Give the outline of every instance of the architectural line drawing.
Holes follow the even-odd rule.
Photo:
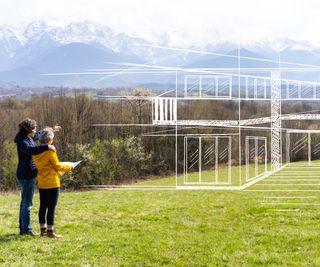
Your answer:
[[[108,69],[89,69],[82,73],[52,73],[43,75],[93,75],[111,77],[105,75],[155,75],[169,81],[166,89],[155,96],[115,96],[111,95],[97,96],[100,100],[113,101],[125,101],[138,100],[150,102],[150,124],[94,124],[93,127],[163,127],[156,131],[144,133],[140,136],[152,138],[162,137],[175,138],[176,177],[175,184],[176,189],[205,190],[249,190],[252,185],[265,186],[269,183],[260,183],[264,179],[274,179],[278,173],[282,175],[291,168],[305,167],[316,168],[320,167],[320,144],[320,128],[288,127],[288,122],[315,122],[320,120],[320,110],[313,109],[300,112],[283,112],[283,106],[289,106],[298,103],[320,103],[320,82],[300,79],[293,79],[293,74],[297,74],[320,71],[320,66],[314,65],[242,56],[238,48],[238,55],[232,55],[194,50],[162,47],[155,46],[154,48],[193,53],[237,59],[235,66],[228,68],[191,68],[173,67],[131,63],[114,63],[116,67]],[[233,117],[219,114],[212,118],[207,118],[203,112],[192,117],[186,117],[182,110],[189,103],[194,103],[215,105],[229,103],[231,107],[235,107]],[[242,61],[249,62],[256,61],[267,65],[264,67],[241,67]],[[261,106],[259,113],[248,114],[248,109],[244,110],[244,106],[255,103],[257,110]],[[295,158],[300,159],[301,163],[291,162]],[[299,173],[298,169],[293,173]]]

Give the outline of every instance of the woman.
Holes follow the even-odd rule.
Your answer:
[[[40,228],[41,232],[41,236],[45,236],[53,238],[58,238],[62,235],[58,235],[54,232],[53,225],[54,225],[55,209],[57,204],[60,191],[60,173],[72,171],[73,167],[71,166],[67,166],[60,164],[57,155],[55,151],[46,151],[40,154],[33,156],[34,162],[38,170],[38,185],[40,198],[39,219]],[[51,145],[53,141],[54,135],[53,131],[49,130],[43,130],[40,136],[40,141],[41,145]]]
[[[17,176],[19,184],[21,191],[21,199],[19,217],[19,223],[20,235],[27,234],[33,236],[37,235],[32,229],[30,213],[32,207],[33,201],[34,190],[36,182],[37,172],[36,168],[32,160],[32,156],[43,152],[49,149],[55,151],[55,147],[51,145],[47,145],[35,146],[34,139],[36,132],[36,128],[37,126],[36,121],[28,118],[19,123],[19,131],[16,135],[14,140],[17,145],[18,159]]]

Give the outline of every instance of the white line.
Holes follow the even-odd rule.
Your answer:
[[[287,166],[285,165],[283,166],[279,169],[274,171],[268,172],[265,174],[261,176],[259,176],[259,178],[253,180],[248,183],[245,184],[241,186],[241,190],[243,190],[256,183],[271,176],[272,175],[280,171]]]
[[[244,75],[240,75],[231,73],[227,73],[210,71],[205,71],[201,69],[193,68],[182,68],[163,66],[155,65],[141,64],[133,63],[129,63],[123,62],[125,63],[112,63],[118,65],[132,66],[137,67],[135,66],[141,67],[165,69],[171,69],[179,71],[196,73],[200,73],[202,74],[206,73],[211,74],[215,74],[238,77],[245,77],[261,79],[271,80],[271,78],[264,76]],[[314,84],[319,85],[320,83],[318,82],[309,81],[301,80],[297,80],[281,79],[281,81],[286,81],[292,83],[303,83]],[[297,98],[296,100],[309,100],[306,98]],[[294,100],[296,99],[281,99],[285,101],[290,100]],[[257,98],[252,98],[252,100],[260,100]],[[314,100],[312,97],[310,100]],[[265,100],[267,99],[262,99]]]
[[[320,182],[319,184],[254,184],[257,186],[320,186]]]
[[[144,133],[147,134],[154,134],[167,132],[171,132],[176,131],[176,129],[174,128],[170,128],[172,129],[162,130],[155,131]],[[207,129],[207,127],[198,126],[194,126],[188,127],[181,126],[181,128],[177,131],[181,130],[192,129]],[[214,134],[217,135],[238,135],[238,133],[227,133],[225,134]],[[169,125],[173,127],[175,125]],[[220,127],[215,127],[216,129]],[[222,129],[224,128],[222,127],[221,127]]]
[[[303,162],[299,163],[290,163],[289,166],[299,166],[308,165],[308,162]],[[314,161],[310,164],[314,165],[318,165],[320,164],[318,160],[317,161],[313,160]],[[310,113],[309,115],[311,116],[313,115],[317,115],[319,114],[314,114]],[[300,114],[299,111],[298,113],[294,113],[296,114]],[[309,111],[307,112],[311,112],[313,111]],[[305,130],[303,131],[307,131],[309,130]],[[317,112],[319,112],[318,110]]]
[[[288,171],[284,172],[283,172],[275,174],[275,176],[288,175],[298,176],[297,175],[297,174],[300,175],[319,175],[320,177],[320,172],[318,171],[292,171],[286,172]]]
[[[142,134],[142,136],[151,136],[149,137],[160,136],[174,137],[176,136],[176,134],[149,134],[145,133],[147,134]],[[230,134],[201,134],[197,134],[197,136],[209,137],[216,136],[229,136]],[[178,136],[195,136],[195,134],[177,134],[177,137]],[[238,135],[236,132],[235,134],[231,134],[232,135],[236,136]]]
[[[291,212],[296,211],[300,211],[300,209],[268,209],[274,211],[278,211],[283,212],[284,211]]]
[[[318,174],[316,173],[320,174],[319,170],[317,169],[310,169],[312,168],[308,169],[306,168],[305,170],[301,170],[301,167],[300,169],[296,168],[294,169],[292,169],[281,172],[281,174],[302,173],[303,175],[303,173],[307,174],[311,173],[314,174]]]
[[[306,189],[292,189],[288,190],[290,189],[285,190],[281,189],[259,189],[261,190],[255,189],[246,189],[243,191],[259,192],[320,192],[320,190],[308,189],[310,190]]]
[[[276,202],[263,202],[259,204],[266,205],[296,205],[301,206],[299,205],[314,206],[320,206],[320,204],[318,203],[300,203],[290,202],[286,203]]]
[[[241,57],[239,58],[246,59],[260,61],[266,62],[279,63],[279,61],[272,60],[268,59],[251,57],[242,56],[236,55],[232,55],[220,53],[208,52],[201,50],[187,49],[171,47],[164,46],[150,45],[136,45],[139,46],[143,46],[156,48],[170,50],[185,52],[195,53],[211,55],[226,57],[235,58]],[[299,63],[282,61],[282,63],[280,60],[280,63],[288,65],[293,65],[307,67],[312,67],[319,68],[320,66],[318,65],[303,64]]]
[[[309,171],[305,170],[307,171],[295,170],[297,171],[283,171],[277,174],[277,175],[281,175],[288,174],[290,175],[298,173],[301,174],[299,173],[304,174],[310,174],[314,175],[315,174],[319,174],[320,176],[320,172],[318,171]]]
[[[301,171],[306,171],[311,169],[308,168],[312,166],[305,166],[301,167],[297,166],[298,167],[288,167],[287,166],[286,171],[291,172],[294,170]],[[316,167],[318,167],[317,165]],[[316,171],[315,169],[314,171]]]
[[[318,164],[314,164],[310,165],[304,164],[306,165],[293,165],[288,167],[290,170],[290,168],[294,168],[299,169],[306,168],[306,169],[310,167],[319,167],[319,165]]]
[[[320,177],[302,177],[296,176],[298,177],[292,177],[289,176],[285,177],[271,177],[266,180],[271,181],[306,181],[304,182],[311,181],[319,181],[320,179]]]
[[[298,172],[298,174],[295,172],[291,173],[279,173],[272,176],[277,177],[300,177],[305,175],[307,177],[311,176],[316,177],[320,177],[320,173],[318,172],[302,173]]]
[[[97,95],[93,97],[99,99],[117,100],[151,100],[155,97],[153,96],[137,96],[131,95],[126,96],[118,95]]]
[[[302,167],[298,166],[291,166],[287,167],[287,170],[296,170],[294,169],[298,170],[305,169],[305,171],[311,168],[314,169],[320,168],[320,166],[316,165],[318,166],[300,166]]]
[[[320,176],[313,174],[310,173],[310,175],[301,175],[303,174],[296,175],[292,174],[288,175],[271,175],[273,176],[269,178],[320,178]]]
[[[122,188],[118,187],[120,188],[94,188],[97,190],[112,190],[116,191],[114,190],[125,191],[137,190],[148,191],[156,191],[161,190],[165,191],[172,190],[176,190],[176,188],[175,187],[171,188],[144,188],[140,187],[142,188],[137,187],[127,188]]]
[[[288,172],[295,170],[300,171],[304,172],[302,171],[307,171],[311,169],[314,171],[317,171],[317,168],[319,168],[319,166],[315,167],[317,166],[311,167],[313,166],[304,166],[302,167],[287,167],[289,168],[285,171],[290,171]]]
[[[290,166],[290,165],[286,168],[289,169],[297,169],[306,168],[304,169],[313,168],[319,168],[320,166],[318,165],[311,165],[307,166],[309,165],[305,165],[297,166],[298,165]]]
[[[281,68],[281,70],[290,71],[316,71],[320,70],[320,68],[313,67],[303,68],[299,67],[295,68],[291,67],[286,67],[288,68]],[[265,71],[270,71],[275,69],[276,68],[265,67],[267,68],[261,67],[263,68],[248,68],[244,67],[239,69],[242,69],[240,70],[252,72],[253,71],[260,71],[258,72]],[[122,71],[125,69],[121,68],[116,68],[118,69],[112,68],[101,68],[99,69],[86,69],[84,70],[89,72],[106,71]],[[237,68],[199,68],[197,69],[208,70],[220,71],[218,70],[226,71],[224,70],[236,71],[238,70],[238,66]],[[137,68],[133,69],[138,71],[141,70],[146,70],[143,68]]]
[[[311,178],[309,177],[320,177],[319,173],[313,173],[307,174],[309,173],[304,174],[298,173],[300,174],[296,174],[292,173],[293,174],[283,174],[273,175],[273,177],[298,177],[302,178],[307,177]]]
[[[306,167],[306,168],[310,167],[315,166],[315,167],[320,166],[317,162],[317,164],[315,163],[313,163],[309,165],[308,163],[304,163],[304,164],[297,165],[299,164],[295,165],[289,165],[288,169],[289,168],[297,168]]]
[[[275,179],[268,179],[270,178],[266,179],[266,181],[320,181],[320,177],[319,179],[298,179],[300,178],[294,179],[287,179],[283,178]]]
[[[308,175],[300,174],[297,175],[292,174],[288,175],[274,175],[271,177],[269,178],[319,178],[320,176],[312,174]]]
[[[289,163],[289,167],[309,167],[310,165],[308,163],[304,163],[294,164],[291,163],[290,165]],[[311,163],[311,166],[315,166],[319,166],[319,163]]]
[[[275,199],[273,198],[280,199],[295,199],[300,198],[298,199],[309,198],[318,198],[315,196],[300,196],[286,197],[270,196],[265,197],[263,198],[270,199]]]
[[[223,190],[234,191],[238,191],[242,190],[242,187],[240,186],[191,186],[185,185],[187,186],[177,186],[176,188],[179,190]]]
[[[172,102],[173,106],[172,111],[172,115],[171,115],[174,120],[176,120],[175,127],[175,135],[176,133],[175,142],[175,184],[177,189],[178,183],[178,135],[177,115],[177,108],[178,102],[177,104],[178,90],[178,73],[176,69],[175,74],[175,94],[176,100],[173,100]]]
[[[243,190],[256,183],[264,179],[286,167],[286,165],[284,165],[278,170],[270,172],[267,173],[254,180],[250,181],[250,182],[245,184],[241,186],[178,186],[175,188],[182,190],[227,190],[234,191]],[[244,190],[247,191],[253,191],[251,190]]]
[[[277,174],[277,175],[290,174],[294,174],[298,173],[305,174],[320,174],[320,172],[318,171],[306,171],[308,170],[304,171],[300,171],[299,170],[295,171],[282,171],[282,172]]]
[[[164,186],[158,185],[160,186],[154,185],[84,185],[83,188],[175,188],[175,186]]]
[[[168,93],[175,91],[176,90],[169,90],[171,91],[167,91],[157,96],[158,97],[162,96]]]
[[[103,126],[108,127],[108,126],[112,127],[117,126],[122,127],[126,126],[133,127],[131,126],[144,127],[167,127],[172,125],[166,125],[150,124],[93,124],[90,126],[97,127]]]

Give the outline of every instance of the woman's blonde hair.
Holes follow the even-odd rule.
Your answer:
[[[46,144],[51,140],[53,140],[54,136],[54,135],[53,131],[45,130],[43,130],[40,135],[40,138],[39,139],[41,144]]]

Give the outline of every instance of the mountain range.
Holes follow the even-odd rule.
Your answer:
[[[238,53],[238,44],[231,42],[221,42],[213,37],[212,42],[196,46],[183,47],[183,49],[166,49],[165,47],[179,46],[174,41],[180,33],[170,32],[156,36],[153,40],[116,31],[107,26],[87,21],[74,22],[63,26],[51,25],[42,21],[35,21],[16,25],[0,25],[0,86],[16,85],[29,87],[52,86],[84,87],[101,88],[110,86],[115,87],[138,86],[153,83],[167,83],[174,82],[174,75],[166,73],[160,75],[150,70],[148,75],[142,73],[140,65],[163,66],[182,68],[207,68],[216,67],[223,68],[238,67],[238,59],[234,57],[223,57],[219,54],[225,54],[236,57]],[[281,61],[296,62],[305,64],[320,65],[320,49],[306,42],[298,42],[285,38],[273,40],[262,40],[242,46],[240,50],[241,56],[277,60],[281,57]],[[278,67],[277,63],[241,59],[241,67]],[[317,72],[313,73],[306,73],[290,74],[293,78],[318,80],[319,76]],[[129,74],[125,68],[136,69],[135,74]],[[179,39],[183,38],[183,33]],[[116,72],[121,71],[121,75]]]

